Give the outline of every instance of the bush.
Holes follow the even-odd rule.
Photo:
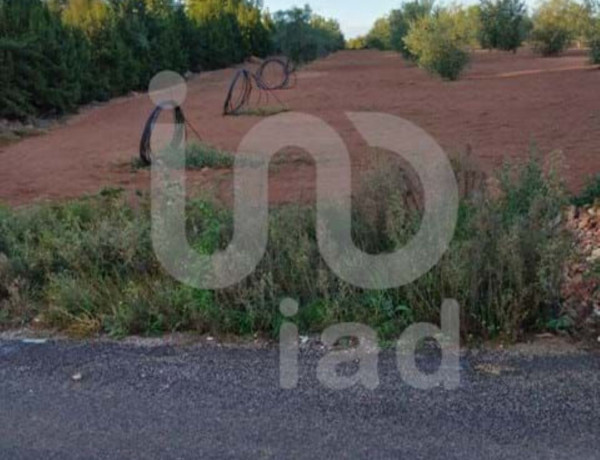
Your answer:
[[[391,49],[391,42],[390,23],[388,17],[377,19],[365,38],[365,47],[370,49],[387,50]]]
[[[559,54],[567,48],[573,40],[583,41],[590,34],[593,22],[592,17],[592,8],[591,3],[581,4],[572,0],[548,0],[540,5],[533,17],[533,28],[531,39],[535,50],[544,56],[551,56]]]
[[[600,33],[590,39],[588,44],[590,48],[589,56],[590,60],[590,63],[596,65],[600,64]]]
[[[345,40],[337,21],[324,18],[313,13],[307,4],[304,8],[295,8],[275,13],[273,20],[273,27],[274,31],[273,40],[275,52],[286,55],[296,63],[309,62],[333,52],[343,49],[345,45]]]
[[[178,283],[165,273],[154,256],[150,235],[149,201],[142,196],[133,201],[118,190],[107,190],[97,196],[71,202],[14,210],[0,208],[0,323],[6,326],[20,324],[36,318],[78,336],[102,331],[118,336],[135,333],[149,334],[177,330],[246,335],[256,332],[275,336],[282,321],[278,308],[281,298],[291,296],[300,301],[300,312],[295,319],[302,332],[318,331],[335,322],[358,321],[374,327],[382,339],[395,339],[407,325],[420,321],[439,321],[439,308],[444,298],[455,298],[461,304],[464,334],[487,338],[501,336],[513,339],[528,331],[544,330],[551,319],[558,319],[564,260],[569,256],[570,236],[558,223],[565,193],[555,176],[544,173],[535,158],[517,169],[519,175],[507,167],[500,176],[500,193],[490,196],[483,192],[462,199],[455,238],[437,266],[411,285],[383,291],[366,291],[347,284],[334,276],[320,256],[315,231],[314,208],[288,205],[271,210],[267,253],[251,276],[233,287],[214,291],[196,290]],[[353,203],[353,238],[357,245],[370,253],[388,252],[405,244],[418,229],[421,215],[418,205],[407,207],[407,192],[414,189],[401,167],[388,164],[372,172]],[[192,200],[187,204],[188,240],[196,250],[208,254],[225,247],[232,236],[233,219],[230,212],[206,201]]]
[[[414,0],[409,2],[404,3],[400,9],[392,10],[388,18],[390,33],[390,44],[391,48],[401,53],[405,59],[413,61],[417,58],[405,43],[405,39],[408,34],[412,24],[423,18],[428,16],[432,13],[434,2],[431,0]]]
[[[481,30],[479,39],[482,48],[487,49],[497,49],[515,52],[521,45],[527,34],[527,21],[525,4],[520,0],[482,0],[480,6]]]
[[[366,39],[364,36],[360,36],[352,39],[349,39],[346,43],[346,49],[353,50],[361,50],[366,48],[367,47],[366,43]]]
[[[531,36],[531,40],[535,51],[543,56],[554,56],[563,52],[569,45],[571,41],[571,32],[560,26],[540,21],[535,23]]]
[[[405,44],[412,55],[416,57],[418,65],[431,73],[448,80],[456,80],[470,61],[467,49],[467,40],[456,27],[455,17],[449,11],[441,11],[432,16],[425,17],[414,23],[405,39]]]

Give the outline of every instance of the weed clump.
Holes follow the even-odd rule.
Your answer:
[[[196,143],[192,143],[186,146],[185,153],[185,168],[190,169],[217,168],[228,168],[233,166],[235,158],[232,154],[226,152],[205,144]],[[135,170],[149,168],[149,166],[143,162],[137,157],[132,160],[131,167]],[[169,153],[173,153],[169,149],[165,149],[162,156],[168,160]]]
[[[600,173],[595,176],[589,178],[585,187],[580,194],[573,198],[572,202],[576,206],[582,206],[593,205],[596,201],[600,201]]]

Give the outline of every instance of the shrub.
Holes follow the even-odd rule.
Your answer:
[[[408,34],[412,24],[423,18],[428,16],[432,13],[434,2],[431,0],[414,0],[409,2],[404,3],[400,9],[392,10],[388,18],[390,33],[390,44],[391,48],[401,53],[405,59],[412,60],[417,59],[405,43],[405,39]]]
[[[590,39],[588,44],[590,48],[589,56],[590,60],[590,63],[596,65],[600,64],[600,32]]]
[[[410,52],[416,59],[418,65],[431,73],[448,80],[457,80],[469,61],[469,54],[466,48],[468,39],[461,35],[456,26],[455,18],[449,11],[441,11],[432,16],[425,17],[414,23],[405,39],[405,43]]]
[[[366,43],[366,39],[364,36],[360,36],[352,39],[349,39],[346,44],[346,49],[353,50],[361,50],[366,48],[367,47]]]
[[[308,62],[344,48],[345,40],[337,21],[324,18],[313,13],[308,4],[303,8],[293,8],[289,10],[275,12],[273,19],[274,32],[273,39],[275,51],[286,55],[296,63]]]
[[[520,0],[481,0],[480,7],[481,28],[479,40],[482,48],[487,49],[497,49],[515,52],[521,45],[527,34],[527,21],[525,4]]]
[[[531,40],[533,44],[534,50],[543,56],[554,56],[563,52],[569,45],[571,41],[571,33],[566,29],[558,25],[554,25],[549,23],[544,23],[543,20],[535,23],[531,36]]]
[[[376,20],[374,24],[368,33],[365,38],[365,47],[370,49],[387,50],[391,49],[391,44],[390,23],[387,17],[383,17]]]
[[[453,6],[447,10],[453,19],[454,24],[455,36],[460,38],[467,47],[474,48],[479,46],[479,39],[481,27],[480,11],[478,6],[472,6],[465,8],[458,6]]]
[[[206,167],[211,168],[225,168],[233,166],[234,160],[233,155],[210,146],[203,144],[189,144],[186,150],[186,167],[190,169],[201,169]]]
[[[533,27],[531,38],[535,50],[544,56],[550,56],[559,54],[567,48],[573,40],[583,41],[591,32],[593,24],[592,14],[593,8],[590,2],[582,4],[572,0],[548,0],[540,5],[533,17]]]

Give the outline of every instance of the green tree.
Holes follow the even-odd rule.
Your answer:
[[[256,55],[262,57],[268,55],[271,51],[271,38],[270,33],[262,17],[261,10],[255,5],[243,2],[238,5],[237,17],[242,37],[242,42],[246,55]]]
[[[240,61],[252,54],[263,56],[271,51],[274,23],[262,14],[260,1],[253,0],[114,0],[0,0],[0,116],[21,118],[72,111],[80,104],[97,99],[105,99],[145,87],[156,72],[167,69],[183,72],[189,69],[196,70],[223,67]],[[341,35],[338,24],[312,15],[307,20],[316,53],[327,52],[339,44]]]
[[[391,35],[390,22],[387,16],[376,20],[374,24],[368,33],[365,38],[365,47],[372,49],[387,50],[391,49]]]
[[[316,40],[317,44],[317,52],[318,56],[324,56],[328,54],[344,48],[345,44],[345,40],[338,21],[330,18],[326,18],[319,15],[313,14],[310,21],[310,25],[312,32],[313,40]]]
[[[246,50],[240,44],[242,40],[242,35],[233,2],[226,0],[190,0],[188,4],[188,10],[191,17],[202,30],[202,35],[207,49],[203,57],[204,67],[210,69],[223,67],[233,63],[241,62],[246,55]]]
[[[415,56],[405,44],[405,38],[408,34],[412,24],[432,14],[434,4],[434,0],[413,0],[402,5],[400,9],[392,10],[389,16],[390,38],[390,44],[393,49],[401,53],[405,59],[415,60]]]
[[[478,6],[474,5],[464,8],[458,5],[454,5],[446,9],[453,16],[455,32],[457,36],[463,40],[465,45],[473,48],[479,46],[479,38],[481,31],[481,23],[480,10]]]
[[[82,86],[77,71],[84,56],[79,56],[80,48],[77,43],[81,37],[71,29],[64,27],[57,13],[52,11],[38,0],[1,0],[0,5],[0,66],[2,70],[0,94],[0,116],[24,118],[35,113],[46,114],[61,113],[74,109],[82,97]]]
[[[364,36],[360,36],[348,40],[346,44],[346,48],[352,50],[361,50],[367,48],[366,37]]]
[[[520,0],[481,0],[480,9],[481,24],[480,43],[483,49],[497,49],[515,52],[520,47],[526,36],[527,31],[526,8],[524,2]]]
[[[589,30],[586,39],[588,45],[590,49],[589,55],[591,64],[600,64],[600,2],[591,3],[587,3],[589,8],[591,19]]]
[[[289,10],[275,12],[273,17],[274,25],[274,32],[273,36],[274,48],[276,52],[284,54],[297,63],[308,62],[324,55],[344,48],[345,40],[337,21],[324,18],[314,14],[309,6],[305,4],[304,8],[293,8]]]
[[[64,4],[64,8],[62,8],[62,16],[65,23],[81,30],[89,36],[91,36],[98,32],[103,25],[107,21],[110,11],[108,4],[101,0],[67,0]]]
[[[448,80],[457,80],[469,61],[468,43],[469,38],[465,31],[460,25],[460,17],[452,10],[438,10],[434,15],[425,16],[413,23],[408,34],[405,39],[405,43],[411,55],[415,57],[418,65],[429,72]]]
[[[544,56],[557,55],[566,49],[575,39],[582,40],[589,31],[591,24],[591,12],[589,4],[581,4],[572,0],[548,0],[540,5],[533,15],[533,27],[531,38],[535,49]]]

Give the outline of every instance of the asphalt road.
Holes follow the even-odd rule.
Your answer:
[[[299,388],[292,390],[279,389],[278,352],[272,348],[224,348],[206,345],[145,347],[102,342],[89,343],[51,342],[38,345],[0,339],[0,459],[213,459],[246,458],[308,459],[361,458],[420,459],[600,459],[600,355],[594,352],[573,354],[521,355],[511,352],[468,353],[462,361],[461,384],[458,390],[416,390],[402,383],[392,351],[382,353],[379,360],[380,384],[377,389],[328,390],[317,382],[315,368],[322,352],[314,348],[302,352]],[[435,364],[436,357],[423,357],[422,365]]]

